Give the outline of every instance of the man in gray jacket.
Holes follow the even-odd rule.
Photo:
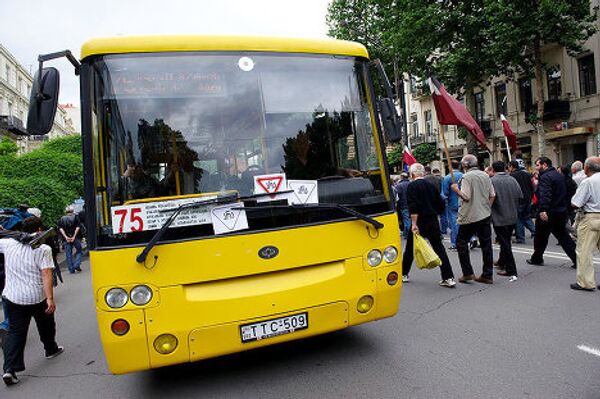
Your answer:
[[[492,164],[494,174],[491,179],[496,195],[492,208],[491,218],[495,233],[500,245],[500,253],[498,265],[501,269],[496,274],[509,277],[509,281],[513,282],[517,280],[517,273],[515,260],[512,253],[511,240],[512,233],[516,225],[518,218],[518,209],[520,201],[523,197],[523,193],[517,180],[510,175],[506,173],[504,161],[497,161]]]
[[[459,196],[460,200],[457,222],[459,226],[457,241],[457,248],[463,275],[458,282],[465,283],[472,280],[487,284],[493,284],[493,255],[490,223],[491,205],[494,201],[495,193],[489,177],[486,173],[479,170],[477,157],[470,154],[462,157],[461,164],[465,172],[461,180],[461,187],[456,183],[451,185],[451,189]],[[482,274],[476,278],[471,264],[468,246],[469,241],[475,233],[481,244],[483,267]]]

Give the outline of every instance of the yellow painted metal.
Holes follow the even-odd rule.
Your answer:
[[[143,310],[136,310],[134,311],[110,312],[97,311],[97,318],[100,335],[106,358],[109,359],[108,364],[110,371],[115,374],[121,374],[150,368],[147,343],[146,324]],[[111,330],[112,323],[118,319],[124,319],[129,323],[130,329],[128,333],[122,336],[115,335]]]
[[[242,343],[240,336],[240,323],[236,322],[194,329],[189,336],[190,360],[194,361],[216,356],[253,349],[264,346],[307,337],[345,328],[348,324],[348,304],[344,301],[305,309],[300,309],[290,312],[274,315],[275,318],[305,312],[308,316],[308,329],[301,330],[267,339]],[[242,325],[265,320],[264,318],[245,321]]]
[[[392,213],[375,218],[386,225],[379,232],[357,220],[234,236],[221,237],[159,245],[151,251],[150,257],[159,256],[154,268],[148,269],[136,262],[135,257],[143,248],[127,248],[91,252],[93,287],[96,294],[98,319],[101,331],[110,331],[110,322],[123,315],[144,313],[146,332],[143,346],[139,342],[139,331],[135,332],[132,346],[125,357],[112,347],[120,342],[110,335],[101,334],[108,363],[112,372],[124,372],[185,362],[299,338],[395,315],[398,307],[401,285],[389,286],[384,279],[391,270],[401,274],[400,260],[373,268],[365,263],[369,250],[395,245],[401,253],[397,216]],[[238,325],[300,312],[307,309],[309,313],[309,330],[267,339],[251,344],[242,344]],[[143,281],[161,294],[140,310],[130,303],[121,311],[108,311],[102,301],[107,289],[117,286],[128,289]],[[179,342],[177,349],[169,355],[161,355],[153,349],[154,339],[162,334],[173,334]],[[363,315],[357,311],[357,301],[367,294],[374,298],[374,307]],[[276,258],[265,260],[258,257],[258,251],[266,245],[275,245],[280,251]],[[147,364],[141,361],[136,356],[149,360]]]
[[[363,45],[353,42],[328,39],[308,39],[246,36],[212,36],[190,35],[171,35],[167,36],[125,36],[98,38],[87,41],[82,45],[81,54],[82,59],[92,55],[159,52],[215,51],[270,52],[280,52],[326,54],[331,54],[363,57],[368,58],[368,52]]]

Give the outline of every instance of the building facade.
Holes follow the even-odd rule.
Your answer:
[[[461,99],[479,124],[486,136],[493,160],[509,160],[500,115],[504,114],[517,137],[519,147],[528,166],[540,155],[548,156],[556,165],[565,165],[600,153],[600,95],[598,91],[600,80],[600,33],[596,33],[585,43],[583,52],[571,57],[564,48],[557,45],[548,45],[543,48],[544,70],[543,88],[545,105],[544,118],[544,137],[538,137],[530,118],[536,114],[535,93],[536,81],[519,75],[494,77],[489,85],[475,88],[472,94]],[[432,100],[424,83],[408,77],[405,81],[406,103],[409,139],[412,146],[425,142],[431,143],[437,146],[441,161],[445,159],[439,125]],[[445,127],[451,159],[458,159],[467,152],[466,141],[460,138],[460,133],[454,126]],[[489,155],[483,152],[479,154],[486,164],[490,162]]]
[[[30,94],[33,83],[33,78],[30,72],[22,66],[6,48],[0,44],[0,139],[6,137],[18,143],[20,153],[24,153],[38,147],[42,142],[52,138],[72,134],[76,132],[71,118],[65,109],[59,106],[57,110],[53,127],[50,133],[44,136],[28,136],[26,130]]]

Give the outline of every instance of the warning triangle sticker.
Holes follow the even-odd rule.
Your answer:
[[[288,188],[293,190],[293,198],[291,198],[291,203],[297,204],[301,204],[318,203],[318,184],[316,180],[288,180]]]
[[[257,178],[257,182],[259,186],[263,189],[265,193],[274,193],[278,192],[280,187],[283,180],[283,176],[276,176],[274,177]]]
[[[227,206],[213,208],[211,211],[211,215],[213,219],[213,225],[216,234],[220,234],[238,230],[248,228],[246,216],[245,212],[243,208]]]

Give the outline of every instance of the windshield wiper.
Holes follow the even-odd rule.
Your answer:
[[[378,230],[384,227],[384,224],[366,215],[340,204],[330,203],[321,203],[317,204],[302,204],[280,205],[244,207],[244,211],[263,210],[268,210],[280,208],[281,209],[336,209],[340,210],[348,215],[353,216],[361,220],[374,226]]]
[[[238,200],[238,196],[237,193],[221,196],[214,198],[187,203],[181,205],[176,208],[168,209],[160,212],[169,212],[173,211],[173,213],[164,223],[147,244],[141,253],[136,258],[137,263],[144,263],[150,251],[163,236],[169,227],[183,210],[198,208],[213,204],[230,203]]]

